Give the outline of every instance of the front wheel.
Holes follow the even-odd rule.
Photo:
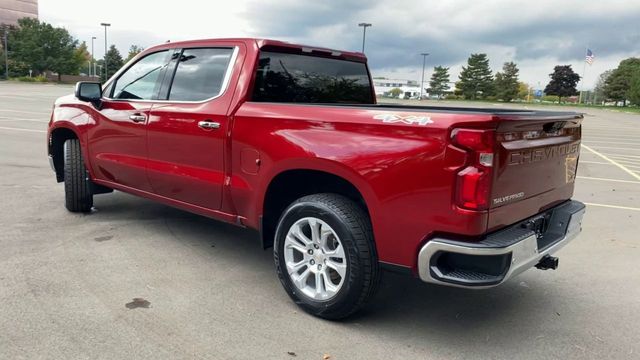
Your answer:
[[[65,197],[65,207],[72,212],[89,212],[93,205],[93,194],[91,181],[82,157],[80,143],[78,139],[70,139],[64,142],[64,175]]]
[[[285,210],[278,224],[274,246],[274,258],[277,272],[280,280],[288,294],[298,305],[311,314],[328,319],[337,319],[347,317],[359,309],[375,292],[379,279],[379,268],[369,217],[356,203],[345,197],[335,194],[315,194],[298,199]]]

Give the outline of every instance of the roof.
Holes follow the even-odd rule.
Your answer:
[[[321,54],[337,56],[356,61],[366,62],[366,57],[364,53],[358,52],[347,51],[322,47],[297,44],[273,39],[251,38],[213,38],[209,39],[203,39],[180,41],[162,44],[151,47],[154,48],[173,47],[177,45],[182,46],[203,46],[213,42],[242,42],[248,44],[256,44],[259,49],[270,47],[283,48],[298,50],[308,53],[321,53]]]

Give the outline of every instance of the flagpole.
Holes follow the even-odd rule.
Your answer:
[[[585,54],[583,60],[583,69],[581,81],[581,87],[579,97],[579,104],[583,103],[582,102],[584,87],[585,78],[586,66],[586,62],[587,64],[586,58],[588,51],[588,45],[585,49]]]

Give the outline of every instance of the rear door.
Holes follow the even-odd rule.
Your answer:
[[[221,208],[222,191],[225,175],[224,149],[226,135],[229,130],[229,119],[227,114],[233,91],[227,89],[230,79],[232,66],[238,50],[233,45],[219,47],[185,48],[172,61],[175,66],[174,74],[168,74],[160,92],[159,99],[150,111],[147,131],[148,163],[148,176],[154,193],[178,201],[214,210]]]
[[[132,65],[106,87],[99,115],[95,118],[96,124],[88,129],[89,148],[93,172],[97,178],[140,190],[147,191],[151,190],[146,171],[147,148],[146,143],[146,126],[152,105],[160,84],[161,75],[167,67],[170,58],[168,50],[148,54]]]

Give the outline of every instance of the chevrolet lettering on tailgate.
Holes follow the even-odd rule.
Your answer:
[[[577,153],[579,150],[579,141],[574,143],[552,146],[544,148],[522,150],[510,153],[509,160],[509,165],[516,165],[539,162],[554,158],[556,157],[569,155]]]

